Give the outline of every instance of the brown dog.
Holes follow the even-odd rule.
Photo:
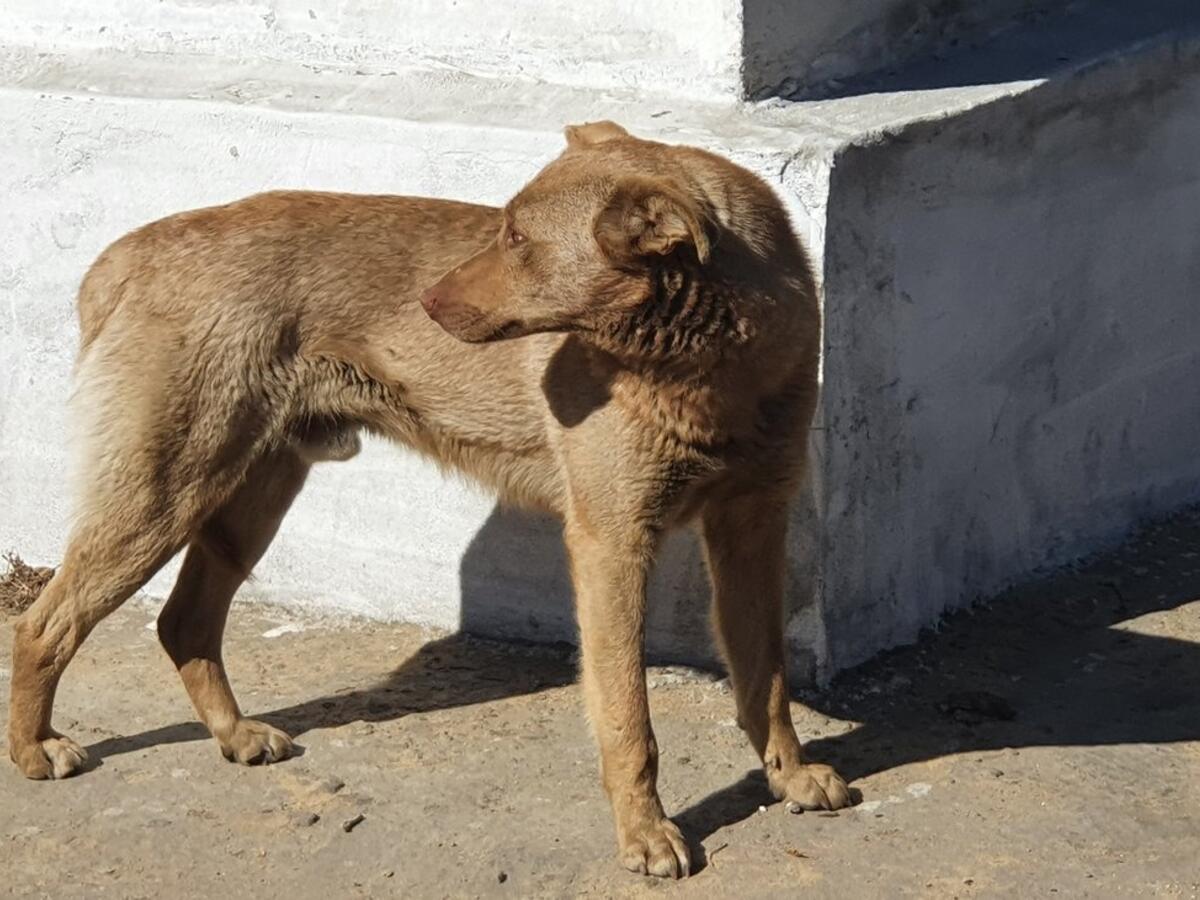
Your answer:
[[[759,752],[773,792],[806,808],[836,809],[850,802],[846,786],[830,767],[807,763],[790,720],[782,632],[787,502],[800,477],[817,388],[819,313],[808,261],[775,195],[754,175],[703,151],[635,139],[611,122],[567,128],[568,147],[503,209],[404,197],[279,192],[167,218],[123,237],[103,253],[83,280],[79,301],[82,338],[76,399],[82,457],[79,511],[61,569],[16,625],[8,751],[31,778],[65,777],[85,764],[85,751],[50,727],[57,680],[89,631],[186,545],[182,573],[159,618],[159,634],[200,716],[227,757],[245,763],[279,761],[292,749],[287,734],[241,715],[220,659],[229,602],[269,543],[313,462],[354,455],[359,427],[392,438],[478,479],[509,501],[554,511],[563,519],[576,592],[586,704],[600,744],[603,782],[613,806],[622,863],[635,871],[674,877],[689,873],[688,847],[655,792],[658,752],[649,717],[643,667],[646,574],[665,530],[698,522],[713,583],[715,626],[735,687],[739,722]]]

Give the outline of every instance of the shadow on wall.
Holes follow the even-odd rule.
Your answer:
[[[813,84],[802,84],[794,77],[763,91],[760,87],[759,97],[780,96],[792,100],[822,100],[877,93],[924,90],[1047,79],[1066,74],[1087,61],[1119,53],[1123,48],[1172,35],[1180,36],[1200,30],[1200,5],[1191,0],[1147,0],[1132,5],[1124,0],[1093,0],[1081,3],[1054,5],[1031,11],[991,37],[975,40],[969,33],[961,39],[949,32],[923,54],[890,68]],[[779,13],[777,0],[759,0],[746,6],[747,32],[768,34]],[[913,4],[909,16],[896,15],[891,42],[920,26],[920,4]],[[842,38],[848,45],[843,54],[854,54],[854,34]]]
[[[576,644],[577,638],[568,565],[560,523],[551,517],[532,515],[497,506],[467,546],[460,564],[460,629],[467,634],[516,640]]]
[[[572,589],[561,527],[555,519],[497,507],[478,531],[463,556],[460,567],[461,600],[460,629],[467,634],[521,641],[578,644]],[[720,663],[709,636],[708,613],[710,591],[697,538],[690,532],[681,531],[670,536],[662,548],[649,585],[647,633],[647,657],[652,663],[665,660],[707,668],[719,668]]]
[[[497,506],[470,542],[460,564],[460,630],[465,633],[486,638],[578,645],[573,600],[573,592],[561,527],[558,520]],[[649,578],[646,632],[647,659],[650,664],[675,663],[721,672],[724,668],[712,636],[710,621],[711,589],[698,536],[693,529],[679,529],[667,535]],[[787,632],[789,674],[794,685],[814,684],[820,635],[815,627],[816,516],[811,480],[793,501],[789,533],[789,582],[785,600],[785,621],[794,624],[813,621],[814,627]]]

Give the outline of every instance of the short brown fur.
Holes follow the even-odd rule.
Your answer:
[[[478,480],[509,502],[549,510],[562,518],[576,592],[586,704],[600,746],[603,781],[614,811],[621,860],[634,871],[676,877],[689,873],[689,851],[655,791],[658,753],[650,722],[643,668],[646,575],[664,531],[694,522],[702,535],[712,581],[714,625],[732,676],[740,722],[761,758],[774,793],[808,808],[836,809],[850,802],[846,786],[831,768],[806,762],[790,720],[782,629],[787,503],[803,475],[806,437],[816,401],[819,317],[811,269],[778,201],[765,183],[727,161],[699,150],[640,140],[606,121],[568,128],[568,148],[502,209],[429,199],[283,191],[173,216],[130,233],[107,249],[88,272],[78,297],[82,339],[74,401],[80,456],[79,508],[62,565],[37,602],[16,622],[9,739],[11,757],[29,778],[66,777],[85,765],[84,750],[51,728],[52,699],[62,672],[88,633],[178,551],[187,548],[181,575],[159,621],[159,633],[200,716],[227,757],[244,763],[282,760],[292,748],[287,734],[242,715],[221,665],[221,639],[230,600],[266,548],[314,462],[354,455],[359,428],[386,436]]]

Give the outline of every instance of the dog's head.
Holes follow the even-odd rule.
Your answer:
[[[627,313],[644,301],[662,265],[693,269],[706,265],[716,233],[705,202],[681,177],[668,145],[637,139],[612,122],[598,122],[566,128],[567,148],[505,206],[502,227],[490,245],[443,276],[420,299],[428,314],[448,332],[464,341],[480,342],[550,331],[588,332]]]

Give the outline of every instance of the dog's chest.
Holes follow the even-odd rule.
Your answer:
[[[740,423],[730,404],[717,387],[709,384],[658,382],[632,378],[615,381],[613,388],[613,403],[644,440],[658,446],[670,457],[714,464],[719,462],[735,439]]]

